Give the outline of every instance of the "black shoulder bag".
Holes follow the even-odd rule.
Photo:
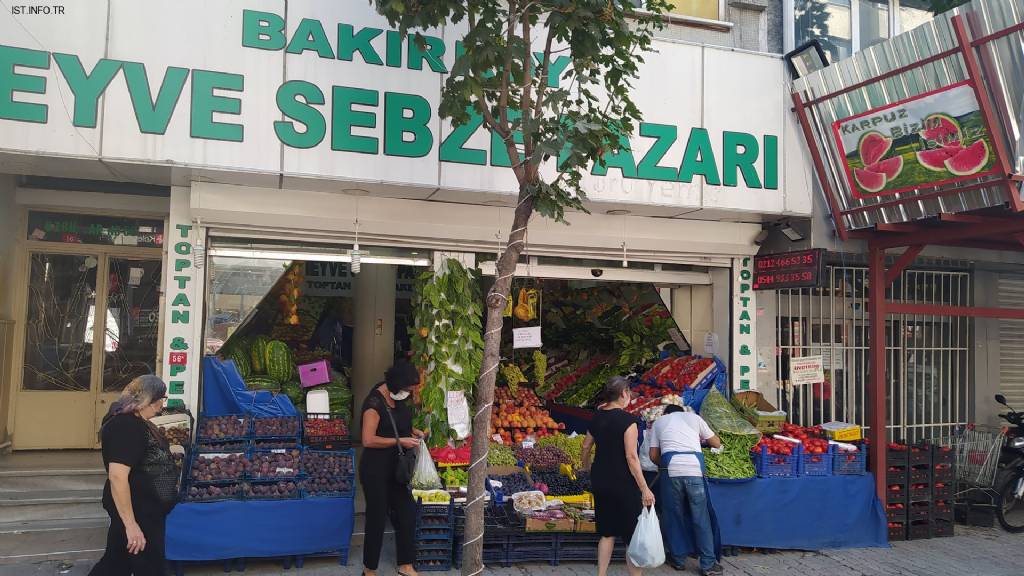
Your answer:
[[[395,479],[398,484],[403,485],[408,485],[411,481],[414,475],[417,461],[417,452],[410,450],[405,450],[401,444],[401,439],[394,419],[390,408],[385,401],[384,405],[392,425],[396,440],[396,445],[398,449],[398,453],[395,472]]]

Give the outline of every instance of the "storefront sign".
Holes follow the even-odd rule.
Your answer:
[[[202,299],[196,295],[201,291],[203,280],[195,265],[193,241],[197,234],[189,218],[188,189],[173,188],[170,205],[170,233],[165,261],[165,315],[163,365],[163,377],[168,386],[168,407],[187,405],[196,410],[198,377],[197,372],[199,349],[196,345],[198,326],[202,319]]]
[[[304,286],[302,292],[305,296],[332,298],[345,298],[354,296],[354,288],[355,276],[351,271],[351,265],[347,262],[307,261],[305,267]],[[414,293],[415,278],[418,269],[413,267],[399,266],[397,270],[396,291],[396,298],[411,299]]]
[[[33,241],[116,246],[163,247],[163,222],[159,220],[102,216],[95,215],[55,213],[31,211],[28,218],[27,238]]]
[[[756,307],[756,296],[753,290],[753,256],[733,259],[732,350],[732,381],[733,389],[738,391],[757,390],[755,313]]]
[[[518,190],[505,147],[475,116],[458,128],[438,116],[442,88],[460,50],[466,22],[422,31],[426,47],[393,31],[368,3],[292,0],[285,8],[258,1],[210,3],[197,0],[145,4],[132,0],[99,0],[90,9],[43,20],[15,17],[0,21],[0,82],[0,150],[53,153],[130,162],[285,174],[297,177],[345,179],[449,190],[513,194]],[[784,63],[776,58],[658,40],[643,60],[633,96],[644,117],[627,147],[589,170],[582,185],[593,199],[643,204],[678,205],[750,211],[810,213],[810,191],[783,193],[788,170],[810,173],[807,163],[786,162],[787,155],[802,159],[799,137],[788,137]],[[553,87],[566,82],[570,58],[556,48],[549,78]],[[558,158],[552,156],[543,169],[553,178]],[[189,29],[191,42],[181,43],[181,29]],[[767,87],[752,97],[750,85]],[[543,35],[538,35],[536,51],[543,51]]]
[[[823,358],[820,356],[808,356],[790,359],[790,381],[791,385],[796,386],[812,384],[819,384],[825,381],[823,366]]]
[[[823,254],[823,249],[813,249],[800,251],[758,256],[754,260],[755,276],[753,290],[771,290],[791,288],[814,287],[819,286],[822,268]]]
[[[842,157],[850,188],[856,199],[894,194],[926,187],[933,187],[966,179],[974,179],[994,173],[996,166],[995,151],[971,82],[962,82],[847,118],[833,123],[834,135]]]

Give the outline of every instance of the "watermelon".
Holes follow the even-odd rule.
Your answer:
[[[962,141],[962,136],[960,124],[956,119],[946,114],[937,113],[929,116],[923,122],[925,128],[918,133],[922,139],[936,143],[940,146],[945,146]]]
[[[297,406],[304,403],[305,395],[300,383],[296,381],[289,381],[281,386],[281,392],[287,395],[293,404]]]
[[[902,171],[904,162],[902,156],[894,156],[894,157],[879,161],[866,167],[868,171],[884,174],[888,183],[894,180]]]
[[[269,342],[266,348],[266,354],[265,361],[267,374],[281,383],[291,381],[295,374],[295,365],[290,348],[285,343],[275,340]]]
[[[270,377],[254,375],[244,379],[248,389],[253,390],[266,390],[276,392],[280,391],[281,385],[278,381]]]
[[[879,162],[889,150],[892,144],[892,139],[884,136],[881,132],[872,131],[863,135],[858,144],[858,149],[861,160],[866,167]]]
[[[919,163],[928,170],[940,172],[946,171],[945,163],[947,159],[951,158],[963,150],[958,144],[944,147],[921,151],[915,154]]]
[[[248,352],[236,347],[231,350],[225,359],[233,361],[240,376],[245,380],[252,374],[251,360]]]
[[[854,168],[854,176],[858,186],[868,193],[875,193],[881,191],[885,186],[887,182],[887,178],[885,174],[871,171],[866,169]]]
[[[954,156],[945,161],[945,166],[948,171],[955,175],[964,176],[975,174],[982,170],[989,160],[989,149],[986,140],[978,140],[968,146]]]
[[[253,339],[250,349],[250,357],[252,365],[252,372],[256,374],[266,374],[266,353],[267,347],[270,343],[270,339],[264,335],[260,335]]]

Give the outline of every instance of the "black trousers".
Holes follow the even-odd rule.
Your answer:
[[[165,518],[136,518],[146,540],[146,547],[141,553],[133,555],[127,551],[127,538],[124,524],[117,513],[108,513],[112,519],[108,530],[105,553],[98,563],[90,570],[89,576],[166,576],[165,547]]]
[[[415,525],[415,507],[409,487],[398,484],[394,479],[394,466],[368,466],[365,462],[360,474],[366,505],[365,538],[363,556],[363,566],[369,570],[377,570],[379,562],[386,522],[390,518],[395,529],[397,565],[413,564],[415,557],[414,535]]]

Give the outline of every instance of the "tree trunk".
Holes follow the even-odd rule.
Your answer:
[[[484,350],[480,376],[475,392],[474,410],[472,420],[472,438],[467,506],[465,512],[465,532],[463,544],[462,575],[475,576],[483,571],[482,555],[484,512],[484,483],[486,478],[487,456],[490,441],[489,432],[496,377],[500,356],[501,334],[503,323],[503,315],[510,293],[512,280],[519,258],[525,246],[526,229],[533,210],[533,199],[521,189],[519,201],[505,251],[500,257],[496,265],[495,283],[486,297],[486,319],[484,333]]]

